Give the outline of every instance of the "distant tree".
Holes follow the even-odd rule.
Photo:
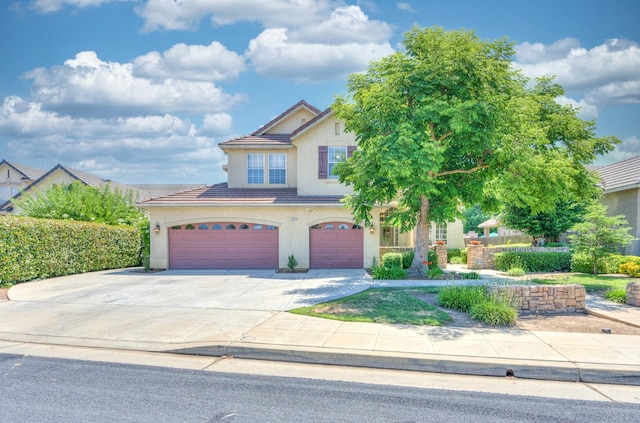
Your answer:
[[[580,202],[560,199],[555,204],[555,209],[548,211],[533,214],[530,207],[519,207],[511,205],[507,205],[500,216],[500,223],[511,229],[520,230],[533,237],[532,245],[536,246],[546,242],[557,242],[560,236],[581,220],[585,210],[586,205]]]
[[[339,96],[333,104],[335,114],[346,122],[346,129],[356,133],[359,148],[350,159],[337,165],[335,170],[341,182],[353,186],[354,193],[344,199],[356,220],[370,224],[372,208],[377,204],[398,201],[388,220],[405,231],[416,228],[415,256],[409,270],[413,274],[423,274],[427,263],[429,222],[445,223],[460,216],[460,203],[488,205],[490,199],[521,207],[529,206],[534,213],[550,210],[555,202],[568,192],[592,189],[592,182],[584,166],[592,162],[598,154],[610,151],[617,140],[613,138],[596,138],[594,124],[580,120],[575,109],[557,104],[554,99],[562,93],[562,87],[542,79],[535,87],[529,89],[528,82],[512,65],[513,45],[505,39],[491,42],[481,40],[471,31],[445,31],[441,28],[421,29],[416,27],[404,36],[404,50],[371,63],[366,73],[350,75],[348,82],[349,97]]]
[[[593,273],[598,275],[598,260],[616,251],[616,249],[629,243],[635,239],[629,233],[630,229],[624,215],[608,216],[606,212],[607,207],[596,201],[589,205],[583,218],[583,222],[576,224],[571,230],[575,233],[568,235],[575,252],[586,254],[592,258],[594,264]]]
[[[467,233],[471,231],[478,231],[478,225],[484,222],[490,218],[490,216],[483,213],[481,208],[478,204],[470,207],[465,207],[462,212],[463,228],[463,232]]]
[[[70,184],[55,184],[42,193],[36,193],[26,194],[16,201],[16,205],[22,210],[24,215],[39,218],[63,219],[101,223],[112,225],[137,225],[148,220],[143,211],[135,205],[135,199],[132,191],[123,192],[108,185],[98,188],[89,187],[78,180]]]

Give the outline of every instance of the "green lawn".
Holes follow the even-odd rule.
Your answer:
[[[295,309],[290,313],[344,321],[420,325],[441,326],[453,320],[448,314],[427,303],[416,298],[412,295],[423,293],[438,293],[438,287],[418,287],[414,288],[372,288],[351,296],[312,306]]]
[[[533,279],[532,282],[542,284],[577,284],[584,285],[587,292],[605,291],[612,289],[625,289],[628,282],[636,282],[640,281],[638,278],[633,278],[605,276],[600,276],[585,274],[576,274],[578,275],[560,276],[550,279]]]

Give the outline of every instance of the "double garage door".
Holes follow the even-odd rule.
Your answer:
[[[275,269],[279,267],[279,228],[275,226],[237,222],[216,222],[180,225],[169,228],[169,267],[173,269]],[[318,269],[339,268],[363,268],[363,230],[361,226],[346,222],[328,222],[309,227],[310,267]]]
[[[234,222],[220,223],[216,222],[175,226],[169,229],[169,267],[173,269],[274,269],[278,268],[278,228],[275,226]]]

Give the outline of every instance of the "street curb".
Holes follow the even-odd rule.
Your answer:
[[[631,326],[636,327],[640,327],[640,325],[634,323],[627,320],[617,318],[613,316],[609,313],[596,311],[592,309],[586,308],[585,311],[586,314],[616,322],[625,324]]]
[[[269,345],[258,346],[251,344],[221,345],[202,346],[166,351],[164,352],[203,356],[230,357],[243,359],[357,367],[466,375],[501,377],[512,376],[516,378],[527,379],[609,384],[632,385],[640,386],[640,366],[611,366],[606,368],[591,364],[572,363],[568,362],[482,358],[441,355],[433,355],[427,356],[418,354],[365,352],[353,350],[334,350],[298,347],[294,348]]]

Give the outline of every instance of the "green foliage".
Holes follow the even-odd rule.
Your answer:
[[[381,266],[386,268],[397,267],[402,268],[403,261],[403,257],[401,253],[387,253],[382,256],[381,262]]]
[[[466,264],[468,261],[468,250],[465,248],[461,250],[461,254],[460,256],[462,260],[462,263]]]
[[[632,277],[640,277],[640,257],[636,256],[621,256],[619,260],[620,261],[618,269],[618,272]]]
[[[520,230],[533,237],[535,245],[539,244],[540,240],[552,241],[555,240],[562,234],[569,230],[572,226],[581,221],[585,206],[582,202],[562,198],[555,202],[554,209],[547,211],[536,213],[532,213],[531,207],[527,206],[523,207],[512,205],[505,206],[500,218],[501,223],[512,229]]]
[[[469,314],[472,319],[484,322],[493,325],[514,325],[517,319],[517,313],[516,309],[505,302],[488,300],[477,303],[472,306],[469,311]]]
[[[449,285],[442,288],[438,294],[438,301],[441,306],[452,309],[467,312],[470,310],[473,305],[487,301],[489,298],[486,286]]]
[[[465,263],[462,258],[463,257],[459,256],[457,257],[452,257],[449,262],[449,263],[454,264],[463,264]]]
[[[437,265],[435,265],[425,270],[425,276],[429,279],[442,279],[445,274],[445,272]]]
[[[605,297],[609,300],[618,303],[625,304],[627,300],[626,291],[626,289],[622,289],[618,288],[619,289],[611,289],[607,291],[606,290]]]
[[[292,271],[295,269],[298,264],[298,262],[294,255],[292,253],[288,258],[287,267]]]
[[[100,224],[46,219],[37,219],[22,217],[2,217],[0,223],[0,284],[11,284],[30,280],[106,269],[130,267],[139,264],[140,256],[140,234],[138,228],[127,226],[112,226]]]
[[[507,275],[513,277],[520,277],[525,275],[526,274],[526,270],[522,267],[514,266],[507,270]]]
[[[457,274],[464,280],[477,280],[481,279],[480,275],[476,272],[464,272]]]
[[[407,271],[400,267],[395,266],[391,267],[380,266],[372,267],[372,271],[374,279],[387,280],[401,280],[407,278]]]
[[[402,253],[402,267],[406,269],[410,267],[414,257],[415,252],[413,251],[407,251]]]
[[[145,214],[135,204],[136,200],[132,191],[124,192],[113,188],[108,184],[100,188],[96,188],[85,185],[78,180],[70,184],[53,185],[43,193],[24,194],[15,204],[22,210],[24,215],[31,217],[40,218],[86,221],[111,225],[136,225],[140,220],[147,221]]]
[[[471,207],[465,207],[462,212],[463,227],[463,231],[465,234],[471,231],[479,232],[478,229],[478,225],[488,220],[492,216],[483,213],[479,205],[475,205]]]
[[[494,257],[494,264],[496,269],[502,271],[508,271],[513,268],[519,268],[529,272],[568,272],[571,268],[571,253],[555,252],[505,252],[501,253],[496,253]]]
[[[456,257],[460,257],[461,253],[461,250],[456,248],[451,248],[447,250],[447,262],[451,262],[452,258]]]
[[[589,293],[611,289],[625,289],[627,284],[630,281],[626,278],[622,278],[615,276],[602,276],[587,274],[575,274],[577,275],[563,276],[561,277],[533,279],[531,282],[535,284],[579,284],[584,286],[587,293]]]
[[[634,239],[629,233],[630,229],[626,220],[623,215],[611,216],[606,216],[607,207],[598,202],[594,202],[588,206],[582,222],[574,225],[572,229],[573,233],[569,235],[572,246],[577,253],[590,256],[593,266],[590,272],[597,275],[601,270],[598,263],[604,258],[614,252],[619,248],[629,243]],[[612,272],[617,272],[617,267]]]
[[[353,187],[354,194],[345,197],[345,205],[351,209],[355,220],[370,226],[372,209],[378,204],[396,201],[397,205],[388,220],[405,232],[418,227],[413,270],[427,260],[428,237],[427,222],[446,222],[460,216],[459,204],[484,204],[496,199],[505,203],[531,207],[534,213],[547,210],[558,199],[570,192],[589,192],[594,184],[584,166],[613,148],[616,138],[595,138],[595,125],[578,118],[576,109],[558,104],[555,99],[563,93],[562,86],[541,79],[534,88],[528,88],[528,81],[512,66],[513,44],[507,40],[483,41],[472,31],[446,31],[441,28],[414,28],[405,35],[403,50],[371,63],[365,73],[352,74],[348,80],[349,95],[338,97],[332,107],[338,118],[345,121],[347,130],[357,134],[359,147],[352,157],[335,167],[340,182]],[[496,195],[485,195],[488,190]]]

